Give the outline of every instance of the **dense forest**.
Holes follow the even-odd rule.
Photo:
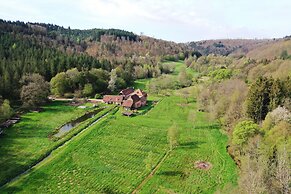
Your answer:
[[[185,45],[155,39],[143,36],[138,36],[131,32],[114,29],[104,29],[76,30],[49,24],[35,23],[13,22],[0,20],[0,90],[1,102],[7,99],[4,104],[9,105],[9,100],[13,104],[29,104],[33,108],[39,106],[43,100],[38,100],[37,93],[41,91],[36,80],[42,79],[46,82],[51,82],[51,93],[59,96],[74,97],[86,97],[115,92],[124,87],[130,86],[136,78],[142,78],[155,77],[168,72],[167,67],[160,64],[164,60],[182,60],[190,54],[194,55],[195,53],[186,49]],[[110,77],[114,78],[115,90],[113,91],[108,88]],[[24,88],[30,91],[25,93],[32,95],[26,97],[22,96]],[[3,114],[3,119],[8,118],[11,114],[9,109],[9,114]],[[116,78],[110,74],[116,73]],[[25,79],[30,76],[34,79]],[[30,92],[35,90],[38,90],[38,92]],[[24,101],[34,101],[29,103]]]

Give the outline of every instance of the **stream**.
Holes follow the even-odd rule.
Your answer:
[[[57,133],[53,136],[57,137],[61,137],[62,136],[80,123],[85,121],[86,120],[90,118],[92,118],[98,113],[102,110],[103,110],[103,108],[99,108],[101,109],[98,109],[92,112],[90,112],[64,125],[59,129],[58,133]]]

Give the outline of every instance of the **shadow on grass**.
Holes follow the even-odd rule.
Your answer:
[[[194,149],[199,147],[199,145],[204,143],[206,142],[187,142],[183,143],[180,143],[178,147],[176,148],[179,149]]]
[[[39,186],[44,184],[44,180],[46,180],[48,176],[47,174],[42,172],[38,171],[38,175],[37,176],[42,178],[37,179],[33,179],[33,182],[30,182],[27,179],[29,179],[29,177],[26,177],[26,181],[23,181],[27,183],[25,183],[20,185],[14,186],[9,186],[5,185],[5,186],[1,188],[0,192],[7,193],[16,193],[23,192],[23,189],[26,185],[29,182],[30,188],[32,188],[35,192],[37,187],[38,188]]]
[[[143,115],[150,111],[155,105],[155,102],[151,100],[148,100],[147,103],[147,105],[138,109],[139,113],[135,114],[138,115]]]
[[[101,193],[110,194],[118,194],[122,192],[115,191],[115,189],[111,187],[107,186],[103,188],[102,187]]]
[[[220,125],[218,124],[211,124],[207,125],[195,125],[194,128],[197,129],[219,129],[220,127]]]
[[[157,175],[168,176],[177,176],[184,177],[185,175],[185,173],[181,171],[163,171],[158,173],[157,174]]]

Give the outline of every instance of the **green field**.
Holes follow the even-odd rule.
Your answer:
[[[14,177],[45,156],[49,150],[51,150],[63,141],[63,139],[56,141],[52,141],[49,136],[55,129],[75,118],[80,116],[92,108],[82,109],[72,106],[68,106],[63,102],[53,102],[44,107],[42,112],[38,113],[33,112],[25,114],[21,116],[21,121],[13,126],[5,130],[5,134],[2,134],[0,138],[0,183],[2,184]]]
[[[154,152],[154,160],[157,164],[167,151],[169,147],[167,141],[167,129],[175,122],[179,128],[180,133],[179,146],[172,152],[154,176],[142,188],[141,193],[151,193],[157,191],[164,193],[171,191],[183,193],[203,191],[205,193],[209,193],[229,182],[236,183],[236,166],[226,152],[226,137],[220,133],[216,124],[206,122],[203,114],[195,112],[195,102],[180,106],[185,100],[177,96],[165,98],[146,114],[130,118],[123,116],[118,112],[90,128],[54,154],[50,159],[44,162],[29,173],[2,189],[1,192],[20,192],[29,193],[33,192],[40,193],[46,192],[51,193],[93,193],[97,192],[112,193],[130,193],[139,185],[149,172],[145,167],[144,161],[150,151]],[[206,160],[212,163],[213,167],[210,171],[203,171],[193,168],[196,160]],[[192,119],[193,116],[197,122]]]
[[[168,62],[166,63],[171,63],[175,64],[176,67],[174,73],[173,71],[173,75],[177,76],[179,73],[181,69],[182,68],[186,67],[184,62],[183,61],[180,61],[176,62]],[[193,69],[189,68],[186,68],[186,72],[190,74],[192,74],[192,76],[193,76],[197,75],[197,71],[196,73]]]

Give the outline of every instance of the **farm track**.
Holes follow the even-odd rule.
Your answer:
[[[167,158],[169,154],[172,150],[168,150],[161,160],[158,163],[155,167],[150,173],[149,175],[145,177],[142,181],[136,188],[132,193],[132,194],[136,194],[142,187],[144,185],[153,177],[156,172],[160,167],[162,164]]]
[[[51,157],[53,152],[55,152],[60,149],[62,148],[77,137],[89,128],[96,124],[97,123],[102,119],[108,115],[114,108],[110,110],[109,111],[102,115],[86,127],[73,136],[67,140],[63,142],[58,146],[55,148],[51,150],[46,154],[44,158],[42,158],[30,167],[23,172],[19,174],[13,178],[2,185],[0,185],[0,188],[6,187],[5,186],[21,177],[21,176],[26,174],[32,170],[34,168],[40,165]]]

